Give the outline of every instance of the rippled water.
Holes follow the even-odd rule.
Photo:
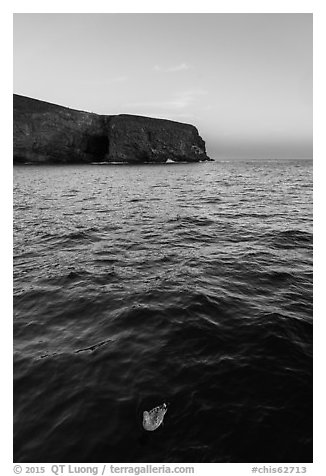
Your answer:
[[[291,160],[130,166],[22,166],[14,168],[14,461],[22,462],[312,462],[312,162]],[[162,427],[150,434],[142,428],[142,412],[165,402],[170,404]]]

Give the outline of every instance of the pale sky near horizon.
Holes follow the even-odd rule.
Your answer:
[[[74,14],[14,14],[14,92],[69,107],[104,114],[118,114],[125,113],[165,118],[195,124],[205,141],[208,153],[212,157],[282,157],[291,156],[312,157],[312,14]]]

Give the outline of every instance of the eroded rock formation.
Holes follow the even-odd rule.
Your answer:
[[[211,160],[206,156],[205,143],[194,126],[167,120],[129,115],[106,116],[74,110],[64,107],[18,95],[14,95],[14,163],[75,163],[108,162],[142,163],[147,162],[161,163],[167,160],[193,162]]]

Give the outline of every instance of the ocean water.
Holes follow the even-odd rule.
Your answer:
[[[97,165],[59,166],[17,166],[14,171],[14,462],[312,462],[312,162],[301,160],[268,161],[247,160],[192,164],[104,166]],[[146,432],[142,426],[142,412],[165,402],[170,404],[163,423],[155,432]]]

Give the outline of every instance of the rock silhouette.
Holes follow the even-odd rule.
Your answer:
[[[129,115],[98,115],[93,113],[79,111],[38,100],[14,94],[13,106],[14,114],[14,163],[58,163],[63,164],[101,162],[117,163],[163,163],[169,160],[180,162],[195,162],[211,160],[206,154],[205,143],[194,126],[168,120]]]

